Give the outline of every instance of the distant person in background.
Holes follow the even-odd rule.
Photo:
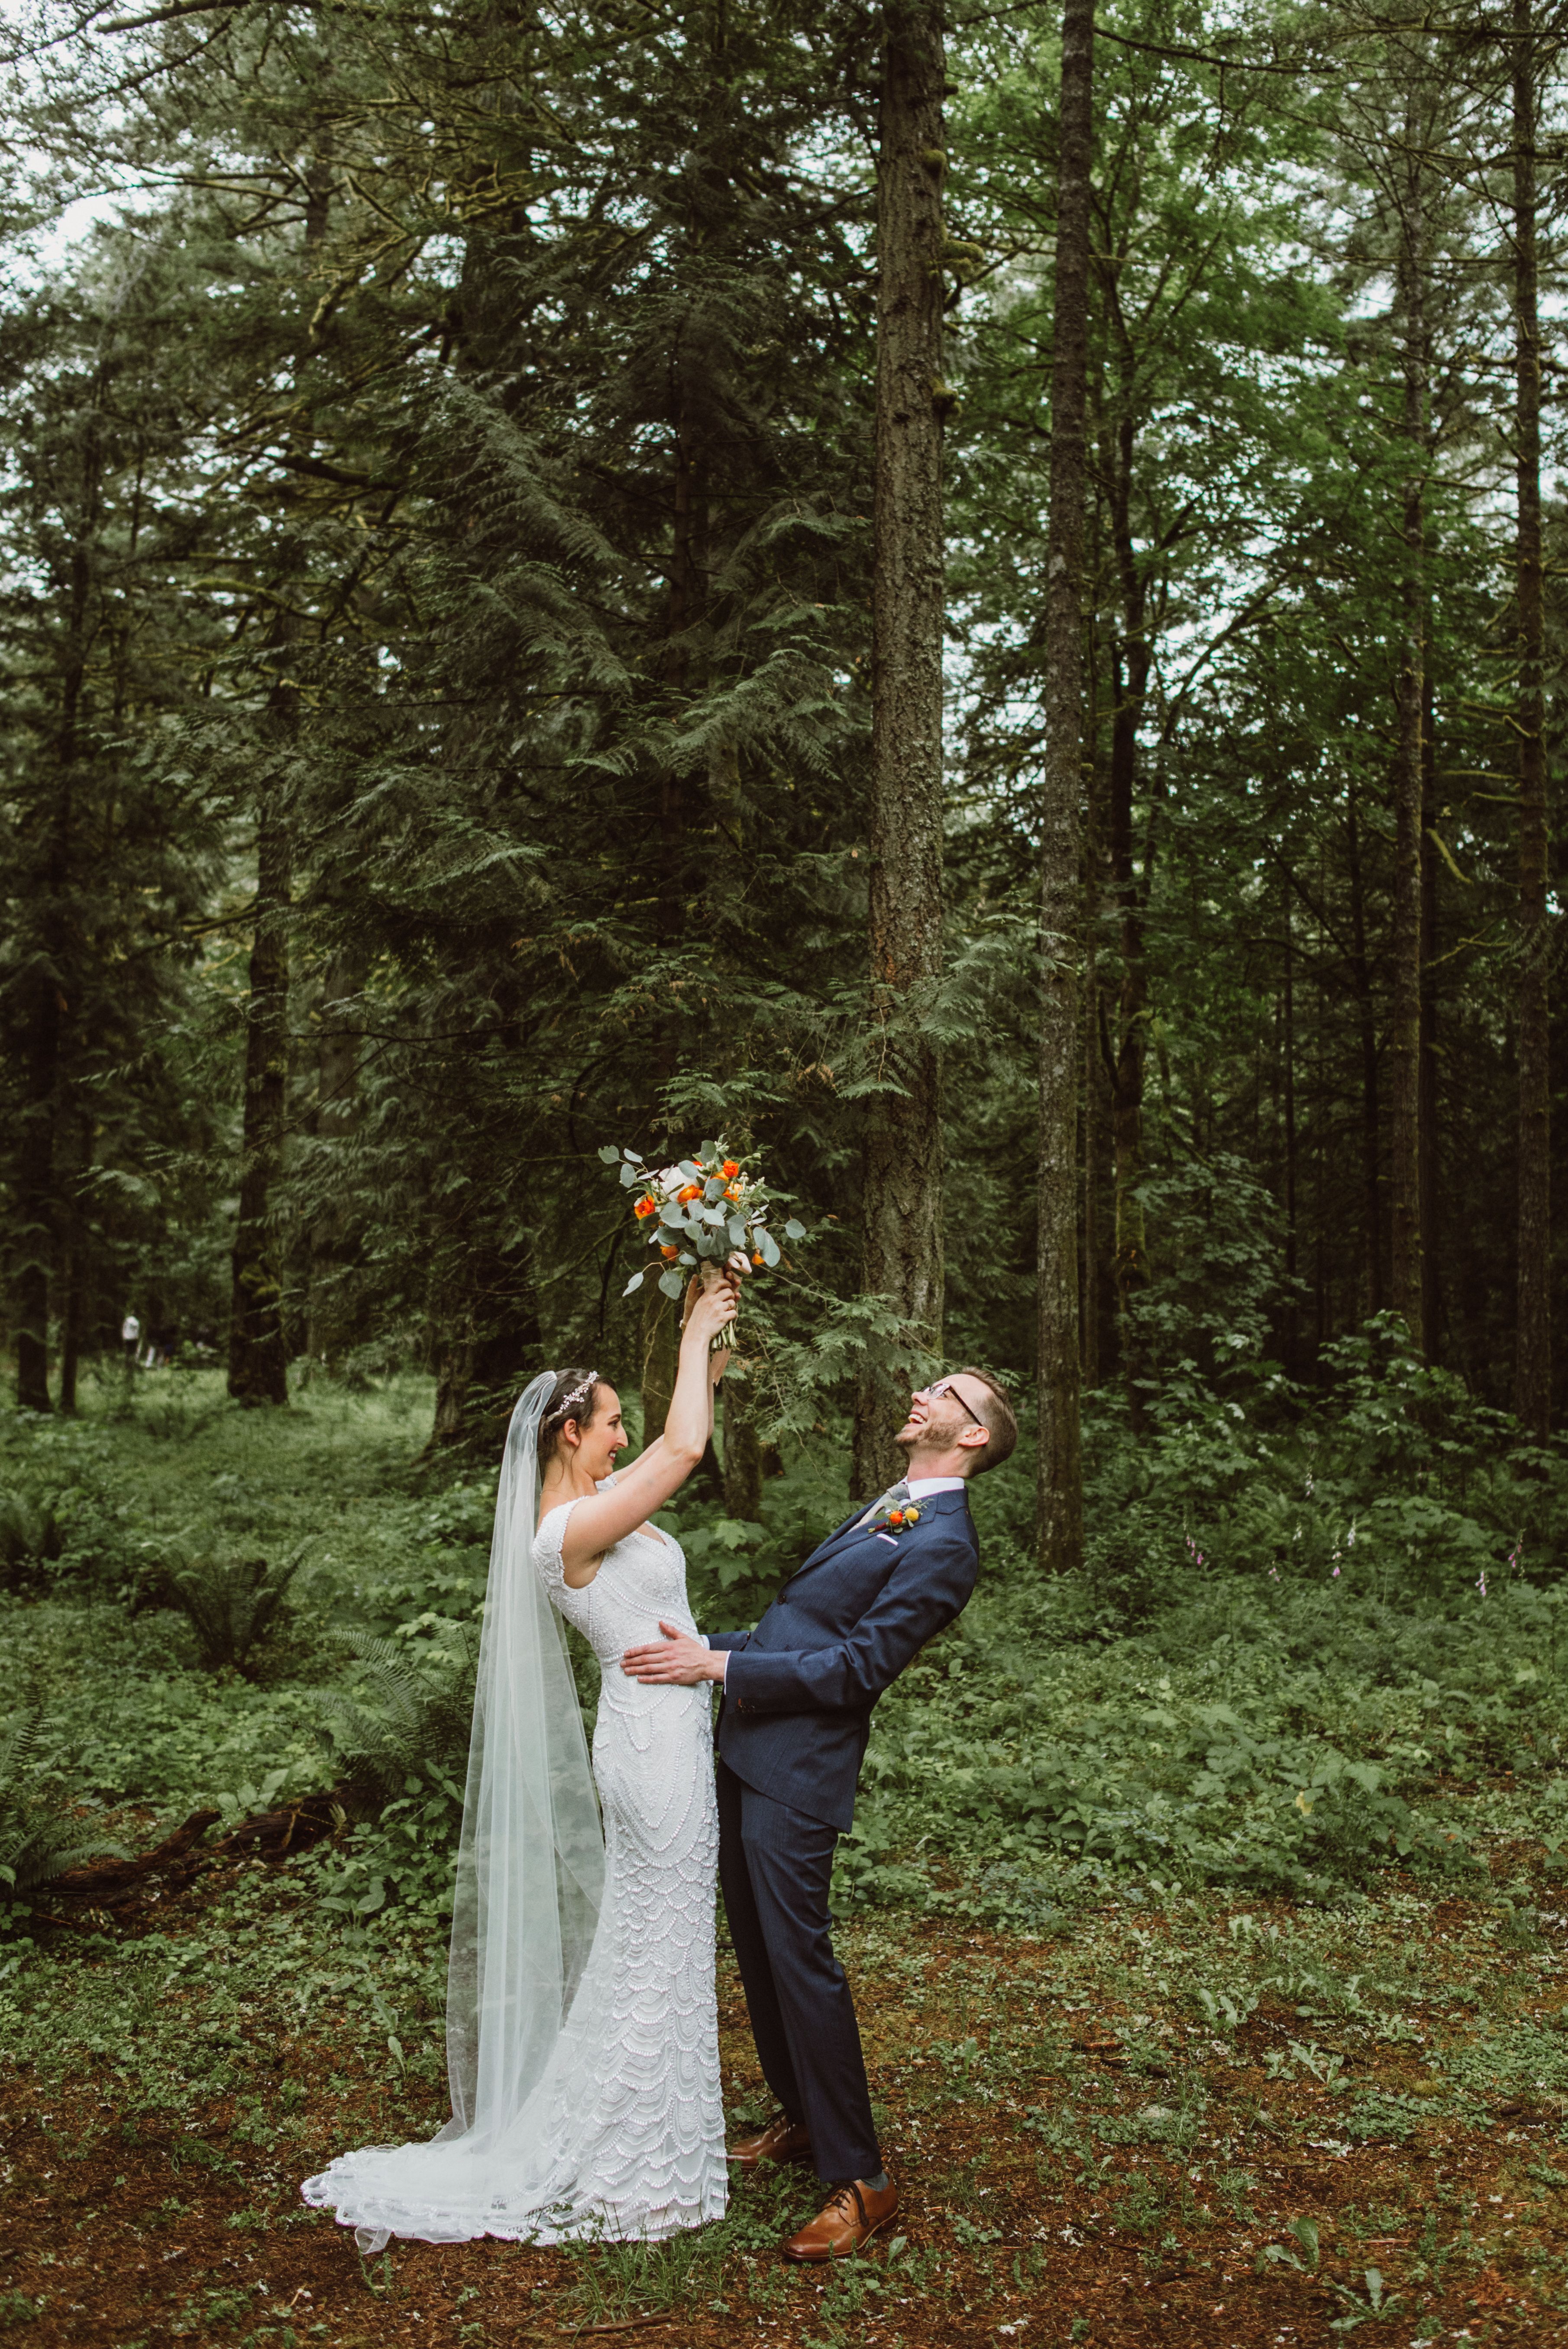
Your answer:
[[[123,1319],[120,1333],[127,1377],[132,1374],[137,1364],[140,1334],[140,1319],[133,1313],[128,1311]]]

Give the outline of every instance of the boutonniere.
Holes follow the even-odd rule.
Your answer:
[[[910,1503],[887,1510],[876,1523],[878,1527],[884,1526],[896,1533],[919,1522],[921,1512],[918,1506]]]

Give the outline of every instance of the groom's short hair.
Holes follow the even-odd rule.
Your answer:
[[[990,1373],[975,1366],[961,1366],[958,1373],[978,1381],[985,1392],[976,1413],[987,1429],[988,1441],[972,1475],[981,1475],[1005,1463],[1016,1447],[1017,1437],[1016,1419],[1008,1394]]]

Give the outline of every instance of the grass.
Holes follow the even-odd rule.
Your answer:
[[[810,2178],[793,2171],[744,2183],[723,2223],[664,2247],[397,2246],[366,2267],[331,2220],[298,2204],[298,2180],[346,2145],[428,2132],[444,2120],[442,1823],[397,1868],[389,1826],[363,1828],[284,1862],[221,1860],[160,1883],[129,1922],[17,1931],[0,1942],[0,2130],[7,2204],[0,2324],[24,2343],[469,2344],[574,2338],[644,2317],[655,2340],[838,2344],[1328,2342],[1338,2338],[1568,2341],[1568,1883],[1556,1853],[1562,1688],[1532,1584],[1495,1587],[1482,1609],[1303,1577],[1267,1590],[1195,1568],[1141,1616],[1109,1622],[1094,1583],[1043,1588],[992,1533],[985,1585],[964,1620],[880,1709],[858,1838],[845,1848],[838,1894],[885,2146],[904,2199],[895,2229],[871,2256],[825,2276],[782,2266],[777,2239],[816,2207]],[[1,1599],[0,1712],[45,1695],[86,1817],[138,1849],[236,1789],[302,1794],[333,1781],[322,1692],[363,1684],[345,1629],[445,1651],[483,1589],[487,1502],[481,1480],[430,1489],[416,1466],[428,1391],[411,1379],[361,1396],[310,1388],[286,1415],[229,1413],[200,1379],[69,1428],[12,1423],[0,1476],[58,1494],[70,1537],[61,1568]],[[185,1619],[157,1600],[158,1552],[287,1556],[309,1544],[286,1623],[246,1676],[202,1669]],[[726,2100],[735,2127],[767,2115],[732,1966],[720,1942]],[[695,1577],[699,1620],[756,1610],[719,1543]],[[807,1516],[811,1487],[799,1473],[767,1506],[778,1541]]]

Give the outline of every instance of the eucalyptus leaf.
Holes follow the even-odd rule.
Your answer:
[[[784,1234],[787,1238],[795,1241],[802,1239],[806,1235],[806,1226],[797,1218],[791,1217],[784,1226]]]
[[[640,1270],[632,1276],[622,1293],[624,1298],[631,1295],[641,1288],[645,1278],[645,1271]]]
[[[638,1187],[643,1179],[637,1169],[630,1164],[623,1164],[620,1170],[620,1180],[623,1187]]]
[[[683,1293],[684,1283],[678,1271],[670,1267],[659,1276],[658,1286],[665,1295],[677,1300]]]
[[[622,1154],[621,1151],[617,1146],[606,1144],[601,1147],[597,1154],[600,1160],[606,1164],[617,1164],[620,1161]]]
[[[744,1249],[747,1244],[747,1231],[744,1220],[738,1215],[727,1219],[727,1235],[730,1247]]]
[[[780,1260],[780,1252],[777,1243],[766,1226],[758,1226],[756,1229],[755,1237],[765,1262],[770,1268],[778,1265]]]
[[[623,1150],[622,1154],[625,1160],[640,1167],[644,1163],[642,1154],[628,1148]]]
[[[724,1196],[725,1185],[722,1177],[709,1179],[705,1189],[705,1200],[710,1205]]]
[[[678,1202],[667,1201],[661,1209],[658,1219],[660,1224],[674,1229],[686,1229],[687,1221],[685,1209]]]

